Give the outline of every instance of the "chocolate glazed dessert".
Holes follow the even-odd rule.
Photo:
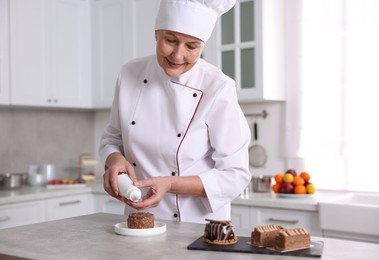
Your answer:
[[[232,221],[222,220],[211,220],[207,219],[205,220],[210,222],[206,224],[205,229],[204,236],[204,240],[206,243],[215,244],[232,244],[237,243],[238,239],[235,235],[233,226],[231,222]]]

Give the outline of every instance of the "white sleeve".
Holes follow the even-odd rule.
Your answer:
[[[120,82],[118,78],[116,85],[114,98],[110,114],[110,119],[108,124],[104,130],[101,137],[100,141],[99,154],[101,162],[104,166],[107,158],[110,154],[114,152],[118,152],[123,153],[123,143],[121,135],[121,127],[119,115],[119,94]]]
[[[214,168],[210,171],[205,172],[199,175],[202,181],[207,197],[203,199],[204,205],[213,212],[227,204],[240,195],[250,182],[251,178],[251,174],[249,168],[249,159],[248,150],[250,142],[251,134],[247,121],[238,103],[234,81],[232,86],[228,85],[221,90],[215,101],[207,118],[208,131],[211,145],[214,150],[212,158],[215,163]]]

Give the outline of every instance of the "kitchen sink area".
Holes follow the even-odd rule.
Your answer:
[[[375,242],[379,242],[379,226],[378,222],[379,216],[379,194],[361,193],[357,193],[351,192],[334,198],[329,200],[319,202],[319,213],[320,225],[325,235],[332,237],[347,237],[353,239],[363,240]]]

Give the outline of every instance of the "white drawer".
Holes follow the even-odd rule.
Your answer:
[[[47,220],[54,220],[90,214],[92,213],[92,205],[91,194],[78,194],[80,195],[64,196],[64,197],[48,199],[47,202]]]
[[[312,212],[291,210],[287,210],[266,208],[257,208],[251,207],[250,210],[251,225],[256,226],[270,224],[277,224],[282,226],[286,228],[290,228],[301,227],[305,228],[312,234],[310,235],[320,236],[322,235],[317,212]]]
[[[46,209],[45,211],[46,203],[44,200],[38,200],[36,201],[27,202],[19,203],[14,203],[0,206],[0,229],[3,228],[13,227],[17,226],[37,223],[46,221]]]

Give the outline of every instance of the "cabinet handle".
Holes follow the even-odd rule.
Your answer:
[[[78,204],[82,201],[78,200],[74,200],[76,201],[61,202],[60,201],[59,206],[63,206],[75,204]]]
[[[273,222],[280,222],[290,224],[298,224],[299,222],[299,220],[291,220],[281,219],[273,218],[269,218],[268,221]]]
[[[1,216],[0,218],[0,222],[3,222],[11,220],[11,217],[7,216]]]

